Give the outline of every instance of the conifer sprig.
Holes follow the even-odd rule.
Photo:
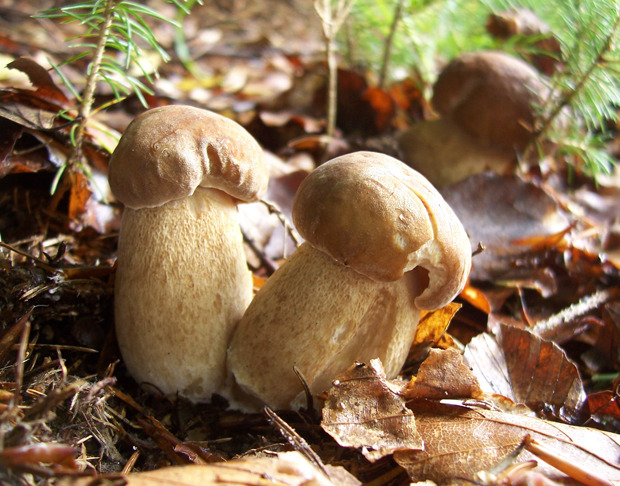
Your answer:
[[[153,19],[171,24],[179,30],[180,24],[145,5],[127,0],[89,0],[39,12],[35,17],[50,19],[61,19],[63,23],[77,22],[85,28],[84,32],[69,39],[69,48],[77,50],[76,54],[56,65],[52,65],[62,81],[72,93],[79,103],[77,107],[78,117],[71,133],[72,149],[65,164],[60,169],[55,181],[55,185],[68,166],[72,171],[79,170],[88,175],[90,171],[82,155],[85,129],[91,116],[96,88],[99,82],[104,82],[111,88],[117,102],[131,94],[135,94],[144,107],[148,106],[144,95],[154,93],[145,83],[130,73],[130,67],[136,66],[146,82],[153,83],[153,74],[144,67],[142,60],[145,56],[144,47],[151,47],[165,62],[171,58],[163,47],[159,44],[147,21],[149,17]],[[84,87],[81,93],[62,72],[62,66],[74,63],[83,59],[89,59]],[[166,0],[175,5],[184,12],[189,12],[179,0]]]

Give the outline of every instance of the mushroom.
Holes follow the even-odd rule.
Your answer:
[[[404,363],[420,317],[420,309],[437,309],[447,304],[463,289],[470,269],[471,247],[464,229],[451,209],[424,177],[398,160],[386,155],[370,152],[358,152],[336,158],[315,169],[301,184],[293,203],[293,221],[305,241],[267,281],[247,309],[234,334],[228,352],[228,367],[241,389],[273,408],[290,408],[303,388],[294,371],[294,366],[300,371],[314,394],[329,388],[332,378],[356,361],[380,358],[390,379],[396,376]]]
[[[115,320],[117,338],[123,359],[131,375],[140,383],[150,383],[166,394],[178,393],[193,401],[208,401],[213,393],[221,390],[225,381],[226,348],[232,332],[252,298],[252,278],[245,260],[236,202],[257,200],[266,189],[268,179],[261,147],[242,127],[232,120],[205,110],[187,106],[166,106],[146,111],[129,124],[111,158],[109,166],[109,181],[114,196],[125,205],[118,244],[115,290]]]
[[[435,187],[440,188],[462,180],[474,174],[489,171],[497,173],[507,173],[512,170],[516,162],[516,157],[513,153],[482,145],[450,119],[443,118],[416,123],[399,135],[397,141],[405,163],[425,176]]]
[[[404,162],[420,172],[438,187],[457,182],[471,175],[489,170],[499,173],[505,173],[513,170],[521,153],[534,138],[534,128],[537,106],[541,104],[545,92],[545,88],[537,72],[527,63],[503,53],[495,52],[466,53],[450,62],[439,76],[433,88],[432,106],[441,115],[441,119],[424,121],[415,124],[399,135],[398,142]]]
[[[536,115],[536,105],[540,105],[546,90],[536,70],[524,61],[500,52],[477,52],[464,54],[451,61],[441,73],[433,87],[432,105],[442,117],[452,120],[481,144],[513,152],[523,150],[534,137],[533,125]]]

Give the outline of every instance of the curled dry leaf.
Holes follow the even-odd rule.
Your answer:
[[[620,468],[617,459],[620,455],[620,436],[584,427],[577,427],[524,416],[460,406],[442,404],[435,402],[417,402],[414,409],[418,431],[425,444],[424,450],[395,452],[394,459],[407,470],[412,480],[431,480],[438,483],[457,477],[473,481],[477,472],[490,469],[508,454],[515,450],[528,434],[535,440],[564,459],[580,465],[585,469],[593,471],[614,484],[620,484]],[[552,479],[567,478],[564,474],[538,459],[539,466],[537,471]],[[517,462],[523,462],[537,458],[527,451],[517,457]]]
[[[59,111],[69,106],[69,101],[61,90],[56,86],[47,70],[31,59],[25,58],[19,58],[7,65],[8,68],[16,69],[25,73],[29,78],[36,90],[13,88],[0,90],[0,117],[10,120],[21,126],[35,130],[53,128]]]
[[[462,356],[458,350],[452,348],[447,350],[431,349],[428,357],[420,366],[417,376],[413,378],[410,383],[404,391],[405,399],[431,399],[466,398],[482,398],[483,394],[477,379],[470,369],[463,362]]]
[[[343,468],[326,466],[330,477],[326,477],[324,473],[310,463],[299,452],[287,452],[271,457],[255,457],[208,465],[191,465],[163,468],[152,471],[137,473],[109,479],[123,479],[125,486],[161,486],[173,484],[180,486],[209,486],[213,485],[224,486],[228,485],[257,486],[301,486],[305,484],[311,484],[315,486],[360,486],[359,482]],[[102,483],[102,477],[62,481],[61,486],[94,486]]]
[[[463,305],[452,302],[441,308],[435,311],[424,311],[416,330],[412,345],[409,352],[408,361],[419,362],[426,358],[429,348],[435,346],[441,347],[440,342],[443,339],[447,339],[445,332],[455,314]]]
[[[27,75],[31,83],[36,89],[36,94],[41,98],[64,107],[68,106],[70,101],[61,90],[54,82],[48,71],[34,60],[30,58],[20,57],[7,64],[7,68],[19,70]]]
[[[464,354],[465,362],[471,368],[481,383],[483,390],[508,397],[518,403],[522,403],[537,411],[550,406],[557,415],[570,420],[580,409],[585,399],[585,394],[579,373],[574,363],[570,361],[563,350],[551,341],[547,341],[528,331],[501,323],[500,328],[499,343],[487,334],[479,335],[469,343]]]
[[[362,448],[362,452],[368,460],[375,461],[398,450],[422,449],[423,443],[416,430],[413,413],[405,407],[404,400],[400,393],[404,383],[388,382],[380,360],[376,359],[370,361],[369,365],[358,362],[337,378],[329,392],[323,410],[322,428],[342,446],[347,447]]]

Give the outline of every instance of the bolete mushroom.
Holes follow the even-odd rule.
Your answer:
[[[440,74],[433,87],[432,103],[435,110],[443,117],[452,120],[481,144],[513,152],[523,150],[534,136],[534,122],[536,115],[536,105],[541,105],[546,89],[536,70],[524,61],[500,52],[476,52],[463,54],[450,62]]]
[[[534,137],[537,105],[541,104],[546,89],[537,72],[525,62],[503,53],[495,52],[479,52],[464,54],[451,61],[441,73],[433,87],[432,103],[435,110],[441,115],[441,119],[424,121],[414,124],[399,135],[398,140],[404,162],[420,172],[438,187],[457,182],[471,175],[486,171],[505,173],[512,171],[517,164],[518,158]]]
[[[450,119],[441,118],[434,120],[429,120],[416,123],[398,135],[397,141],[402,154],[402,159],[405,163],[425,176],[435,187],[440,188],[460,181],[474,174],[489,171],[502,174],[510,172],[514,167],[516,160],[515,154],[480,144],[471,136]]]
[[[293,369],[298,368],[314,394],[329,388],[331,380],[357,360],[380,358],[389,377],[393,378],[400,370],[406,358],[422,309],[437,309],[451,301],[464,287],[471,264],[471,247],[464,229],[451,209],[424,177],[398,160],[386,155],[370,152],[358,152],[336,158],[315,169],[302,183],[294,200],[293,219],[298,231],[306,240],[266,282],[247,309],[234,334],[228,351],[228,366],[239,386],[248,393],[274,408],[288,408],[303,389]]]
[[[131,375],[140,383],[150,383],[166,394],[178,393],[193,401],[208,401],[213,393],[220,391],[225,381],[226,348],[232,332],[252,298],[252,279],[246,263],[235,202],[257,200],[266,189],[268,177],[261,148],[249,133],[234,121],[202,109],[177,105],[152,109],[139,116],[129,124],[111,158],[109,166],[109,181],[114,196],[125,205],[119,237],[115,286],[115,315],[117,339],[125,363]]]

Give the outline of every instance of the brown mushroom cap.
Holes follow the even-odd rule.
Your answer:
[[[222,190],[234,198],[246,202],[257,200],[266,190],[268,177],[262,149],[253,137],[242,127],[230,119],[206,110],[188,106],[170,105],[149,110],[136,118],[128,126],[110,160],[108,174],[111,189],[115,196],[128,207],[135,209],[160,206],[165,203],[192,195],[197,187],[212,188]]]
[[[299,233],[312,245],[329,255],[335,260],[374,280],[386,282],[398,280],[408,271],[420,266],[428,270],[429,286],[415,301],[417,307],[423,309],[437,309],[449,303],[464,287],[471,263],[471,247],[465,231],[455,214],[435,188],[420,174],[396,159],[386,155],[372,152],[358,152],[333,159],[314,170],[299,187],[293,206],[293,220]]]
[[[509,150],[522,150],[533,137],[532,128],[536,113],[535,105],[540,104],[545,92],[545,88],[537,72],[528,64],[516,58],[500,52],[478,52],[464,54],[450,62],[439,76],[433,88],[432,105],[441,115],[452,120],[480,142],[492,146],[496,146]]]

